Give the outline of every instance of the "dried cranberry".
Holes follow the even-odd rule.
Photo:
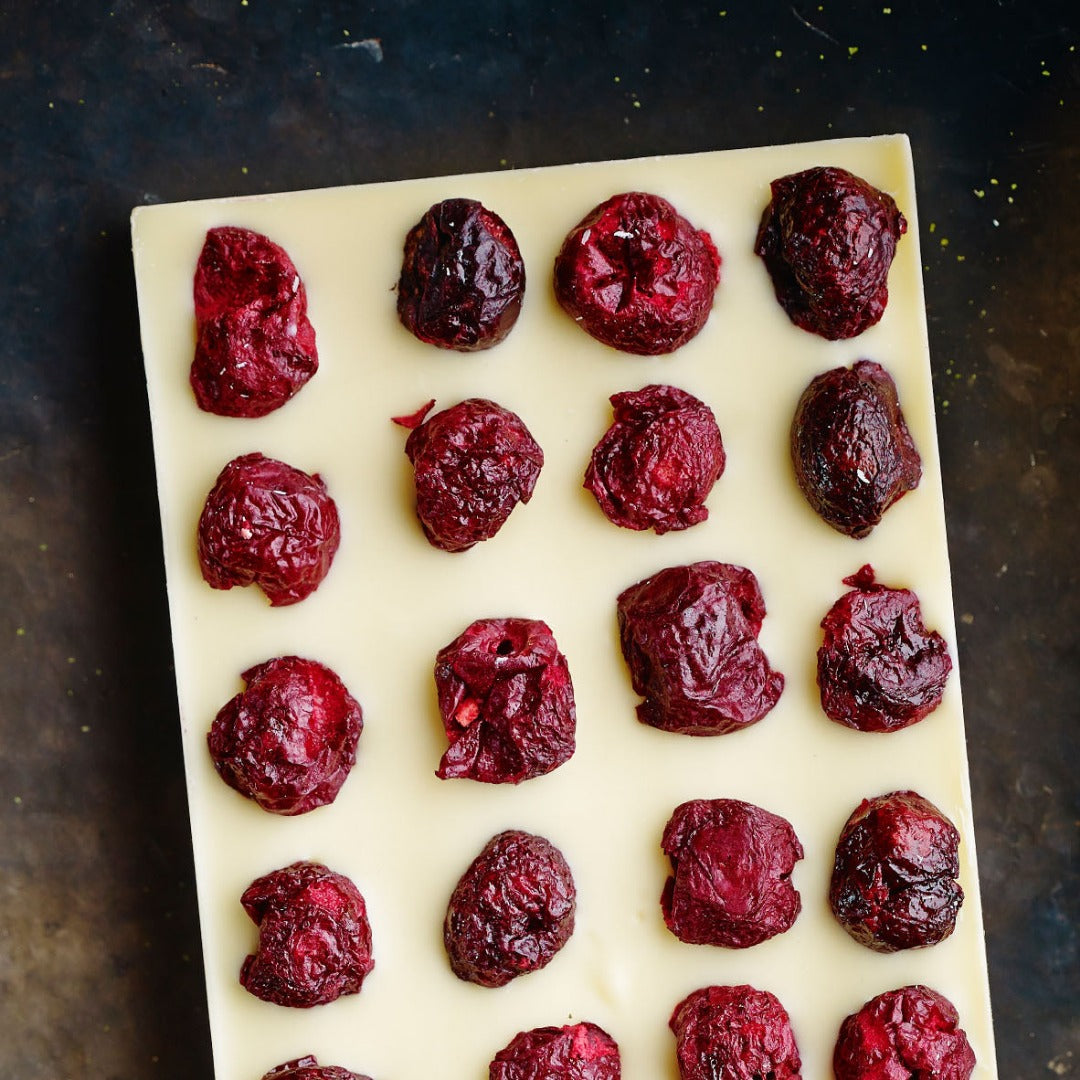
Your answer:
[[[514,413],[486,399],[467,399],[424,420],[434,402],[408,417],[396,417],[394,422],[412,428],[404,449],[415,470],[416,514],[431,545],[449,552],[461,552],[496,535],[518,502],[529,502],[544,461],[543,452],[519,417]]]
[[[876,951],[887,952],[936,944],[952,934],[964,894],[959,884],[958,833],[954,825],[933,804],[913,791],[899,791],[863,801],[848,819],[837,844],[829,894],[830,905],[837,920],[856,941]]]
[[[543,1027],[520,1033],[503,1049],[499,1051],[489,1067],[489,1080],[618,1080],[621,1076],[621,1062],[618,1046],[608,1033],[595,1024],[585,1022],[561,1027]]]
[[[704,502],[726,464],[720,430],[711,409],[692,394],[670,386],[651,385],[635,392],[618,393],[609,398],[614,408],[614,421],[593,451],[583,485],[594,494],[604,514],[615,524],[633,530],[653,529],[657,534],[685,529],[709,517]]]
[[[891,505],[917,486],[921,477],[921,460],[903,416],[893,380],[879,363],[861,359],[850,369],[839,367],[815,377],[800,397],[791,428],[791,451],[797,482],[813,509],[832,527],[856,539],[868,535]]]
[[[315,590],[327,574],[340,542],[340,524],[337,509],[320,475],[307,473],[256,452],[232,459],[221,472],[206,501],[198,526],[198,552],[202,575],[213,588],[224,590],[256,583],[275,607],[298,603]]]
[[[576,711],[573,688],[566,660],[545,622],[521,618],[479,619],[438,653],[434,671],[441,714],[449,745],[436,774],[441,778],[466,778],[488,783],[516,783],[550,772],[570,758],[575,748]]]
[[[939,705],[952,664],[944,638],[939,633],[925,630],[918,598],[913,591],[875,584],[873,568],[867,564],[843,582],[853,588],[838,599],[822,621],[824,640],[818,651],[817,676],[823,710],[833,720],[861,731],[887,732],[901,729],[921,720]]]
[[[908,227],[893,198],[842,168],[816,167],[772,181],[770,202],[763,213],[755,249],[765,262],[779,302],[794,324],[831,340],[852,338],[880,320],[888,300],[887,278],[899,238]]]
[[[338,1066],[319,1067],[315,1056],[309,1055],[302,1058],[284,1063],[266,1073],[261,1080],[371,1080],[371,1078]]]
[[[956,1009],[944,996],[924,986],[910,985],[875,996],[842,1023],[834,1052],[833,1065],[836,1080],[905,1080],[921,1078],[936,1080],[968,1080],[974,1069],[976,1059],[965,1033],[958,1025],[959,1019]]]
[[[240,984],[257,998],[279,1005],[302,1008],[328,1003],[343,995],[357,993],[373,967],[371,931],[362,894],[348,878],[314,862],[298,862],[255,880],[241,896],[241,905],[260,930],[257,952],[245,958],[240,973]]]
[[[525,269],[516,240],[503,219],[474,200],[455,197],[433,205],[407,235],[398,290],[398,314],[404,326],[420,340],[450,350],[471,351],[489,348],[505,338],[518,318],[525,289]]]
[[[245,228],[224,227],[208,230],[193,280],[197,343],[189,378],[199,407],[215,414],[234,417],[261,417],[285,404],[319,369],[315,333],[307,314],[307,301],[303,281],[286,251],[265,236]]]
[[[788,820],[752,804],[733,799],[697,799],[678,806],[663,831],[662,849],[671,859],[672,875],[666,882],[661,902],[666,925],[683,942],[741,948],[752,946],[790,929],[801,909],[801,900],[790,879],[795,864],[805,852]]]
[[[668,201],[656,195],[632,192],[613,196],[592,210],[567,236],[555,263],[554,282],[556,296],[563,309],[596,339],[618,350],[641,355],[669,354],[699,334],[709,315],[718,283],[721,259],[708,232],[695,229]]]
[[[746,568],[710,561],[665,569],[623,591],[618,598],[618,618],[623,655],[629,667],[633,689],[645,699],[636,709],[640,721],[660,729],[694,735],[722,735],[757,723],[776,703],[784,686],[784,675],[772,670],[757,640],[766,609],[756,577]]]
[[[216,769],[225,782],[269,812],[294,816],[333,802],[354,764],[363,722],[361,707],[332,670],[314,661],[286,655],[255,666],[242,673],[246,688],[230,700],[218,713],[208,734],[208,747]]]
[[[444,925],[444,941],[452,969],[460,979],[487,987],[501,987],[517,976],[544,968],[572,935],[577,894],[570,869],[561,852],[545,838],[518,830],[507,830],[492,838],[464,873],[450,899]]]
[[[678,1065],[682,1080],[800,1080],[801,1059],[787,1012],[775,995],[748,985],[712,986],[693,992],[675,1008],[669,1025],[675,1034]]]

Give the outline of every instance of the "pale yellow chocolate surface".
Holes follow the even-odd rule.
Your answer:
[[[134,249],[153,430],[217,1080],[258,1080],[271,1066],[308,1053],[383,1080],[483,1080],[491,1057],[522,1029],[589,1019],[619,1041],[625,1080],[676,1080],[670,1013],[685,994],[708,984],[749,983],[777,994],[790,1014],[808,1080],[827,1080],[839,1022],[877,992],[920,981],[953,1000],[979,1060],[975,1077],[996,1077],[971,816],[959,675],[954,668],[942,706],[916,727],[882,737],[844,730],[822,714],[814,678],[820,620],[861,564],[872,563],[881,582],[916,590],[927,622],[956,647],[922,289],[913,175],[907,138],[894,136],[139,208],[133,216]],[[705,558],[746,565],[758,576],[768,608],[760,643],[787,683],[776,709],[748,731],[705,740],[643,727],[616,639],[615,598],[624,587],[663,567]],[[701,335],[675,354],[651,359],[621,355],[592,340],[555,305],[550,268],[565,233],[603,198],[632,188],[661,194],[714,239],[724,261],[714,309]],[[476,617],[513,615],[547,620],[567,657],[576,690],[579,740],[574,758],[550,775],[513,787],[438,780],[433,774],[445,745],[431,676],[435,653]],[[199,412],[187,382],[194,340],[192,276],[206,230],[224,224],[261,230],[289,251],[305,281],[322,367],[288,405],[262,420],[228,419]],[[791,326],[752,247],[772,178],[817,164],[842,165],[894,195],[909,223],[890,274],[890,302],[881,322],[853,341],[831,343]],[[357,765],[334,805],[291,820],[268,815],[222,783],[207,756],[205,732],[249,665],[286,652],[316,658],[337,670],[366,711]],[[680,943],[663,925],[658,899],[669,869],[658,847],[663,826],[677,803],[695,797],[741,797],[789,819],[807,851],[793,874],[804,908],[790,932],[742,952]],[[837,834],[861,798],[904,787],[920,791],[960,828],[964,903],[954,936],[933,948],[880,956],[853,942],[832,918],[825,898]],[[862,542],[839,535],[815,516],[794,484],[787,435],[796,400],[814,374],[868,356],[891,371],[924,466],[923,482]],[[234,455],[257,450],[324,477],[342,515],[342,547],[320,590],[297,606],[272,610],[256,588],[214,591],[201,580],[194,543],[197,517],[219,470]],[[498,536],[461,555],[430,548],[414,518],[404,431],[389,421],[434,397],[439,408],[478,395],[519,412],[547,455],[532,502],[516,509]],[[580,484],[591,450],[610,422],[609,394],[665,381],[698,395],[716,412],[729,459],[708,503],[708,522],[660,537],[613,527]],[[432,203],[454,195],[478,198],[507,221],[519,241],[529,279],[521,318],[507,340],[487,353],[456,355],[417,342],[397,322],[394,291],[405,233]],[[512,826],[544,834],[564,851],[579,887],[576,933],[548,967],[494,991],[456,980],[440,940],[446,901],[459,876],[490,835]],[[368,902],[376,966],[360,994],[306,1011],[257,1001],[236,980],[257,935],[238,899],[252,879],[299,859],[316,859],[353,878]]]

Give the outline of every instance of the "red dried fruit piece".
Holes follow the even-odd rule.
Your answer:
[[[861,731],[886,732],[902,729],[923,719],[940,704],[952,663],[944,639],[936,631],[928,632],[923,622],[919,600],[913,591],[875,584],[873,567],[867,565],[843,581],[853,588],[838,599],[821,623],[825,635],[817,655],[817,676],[823,710],[831,719]]]
[[[772,181],[771,199],[762,216],[755,248],[770,274],[777,300],[795,325],[831,340],[852,338],[880,320],[888,300],[887,279],[899,238],[908,226],[892,197],[842,168],[816,167]]]
[[[285,404],[317,371],[319,363],[314,330],[307,314],[307,300],[303,282],[287,252],[265,236],[243,227],[222,227],[209,230],[196,267],[193,290],[196,325],[196,348],[189,378],[199,407],[220,416],[261,417]]]
[[[709,517],[704,501],[724,469],[726,459],[719,428],[712,410],[695,396],[671,386],[649,385],[638,391],[614,394],[610,399],[614,409],[614,422],[594,449],[583,485],[593,493],[606,517],[615,524],[633,530],[653,529],[657,534],[685,529]]]
[[[921,477],[921,460],[903,416],[893,379],[879,363],[861,359],[850,369],[839,367],[815,377],[800,397],[791,427],[791,453],[797,481],[812,508],[832,527],[856,539],[868,535],[891,505],[917,486]]]
[[[438,653],[434,673],[441,715],[449,743],[436,774],[441,778],[466,778],[488,783],[516,783],[548,773],[569,759],[575,748],[576,711],[573,688],[566,660],[560,651],[549,627],[541,621],[519,618],[477,620]]]
[[[675,1035],[678,1066],[683,1080],[800,1080],[801,1059],[787,1012],[775,995],[744,984],[735,986],[712,986],[693,992],[676,1007],[669,1022]]]
[[[259,930],[257,953],[245,957],[240,974],[241,985],[259,999],[287,1007],[306,1008],[332,1001],[343,995],[358,993],[365,978],[373,968],[371,931],[362,894],[348,878],[317,863],[301,861],[257,879],[245,890],[240,903]]]
[[[518,830],[506,830],[493,837],[461,877],[450,899],[444,925],[444,941],[452,969],[460,979],[487,987],[500,987],[516,977],[545,967],[573,933],[577,894],[570,868],[560,851],[545,838]]]
[[[499,1051],[489,1066],[489,1080],[618,1080],[621,1076],[621,1062],[618,1046],[608,1033],[595,1024],[584,1022],[560,1027],[542,1027],[520,1033],[503,1049]]]
[[[969,1080],[977,1060],[965,1033],[959,1026],[959,1015],[951,1002],[942,995],[922,985],[911,985],[877,995],[843,1021],[834,1051],[833,1066],[837,1080]]]
[[[760,721],[776,703],[784,686],[784,675],[772,670],[757,640],[766,609],[756,577],[746,568],[705,560],[691,565],[668,568],[624,590],[618,598],[618,618],[622,651],[630,672],[633,689],[645,699],[636,709],[640,722],[662,729],[692,735],[723,735]]]
[[[424,420],[432,404],[408,417],[395,417],[395,422],[412,429],[405,445],[405,453],[414,466],[417,516],[431,545],[449,552],[461,552],[496,535],[518,502],[529,502],[544,461],[544,453],[518,415],[486,399],[467,399]]]
[[[398,291],[398,314],[404,326],[420,340],[445,349],[468,352],[489,348],[505,338],[518,318],[525,289],[525,269],[515,237],[504,221],[477,201],[457,197],[434,204],[407,234]]]
[[[951,934],[965,894],[959,884],[958,832],[952,822],[924,797],[912,791],[898,791],[863,801],[844,825],[837,845],[828,898],[834,915],[853,939],[879,953],[937,944]]]
[[[214,589],[226,589],[253,584],[260,586],[273,607],[299,602],[315,590],[327,574],[340,542],[340,525],[337,508],[319,474],[309,474],[256,452],[233,459],[221,472],[206,501],[198,526],[198,554],[203,577]]]
[[[672,862],[672,875],[665,884],[661,901],[666,926],[683,942],[739,948],[750,947],[790,929],[801,909],[801,900],[790,879],[795,864],[805,852],[788,820],[749,803],[733,799],[698,800],[678,805],[663,832],[662,849]]]
[[[335,672],[317,662],[286,655],[254,666],[242,674],[246,689],[232,698],[218,713],[208,734],[208,747],[217,772],[228,785],[253,800],[265,810],[282,815],[298,815],[333,802],[354,764],[363,722],[362,710]]]
[[[567,236],[555,261],[554,284],[556,297],[563,309],[594,338],[618,350],[641,355],[670,354],[696,336],[707,321],[719,281],[720,257],[708,232],[695,229],[667,200],[652,194],[631,192],[615,195],[592,210]]]
[[[319,1067],[315,1056],[309,1055],[302,1058],[281,1064],[265,1074],[262,1080],[372,1080],[368,1076],[359,1074],[338,1066],[329,1066]]]

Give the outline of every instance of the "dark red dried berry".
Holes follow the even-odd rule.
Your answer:
[[[837,1080],[968,1080],[974,1070],[976,1058],[964,1031],[960,1028],[957,1010],[944,996],[924,986],[910,985],[878,995],[843,1021],[834,1051],[833,1066]]]
[[[608,1033],[595,1024],[585,1022],[561,1027],[543,1027],[519,1033],[504,1049],[500,1050],[489,1066],[489,1080],[618,1080],[621,1076],[621,1062],[618,1046]]]
[[[231,699],[218,713],[208,734],[208,745],[215,767],[224,781],[269,812],[294,816],[333,802],[354,764],[363,722],[361,707],[332,670],[314,661],[286,655],[254,666],[242,674],[246,689]]]
[[[904,419],[893,380],[880,364],[861,359],[850,369],[839,367],[815,377],[800,397],[791,428],[791,452],[797,483],[813,509],[832,527],[856,539],[868,535],[891,505],[917,486],[921,477],[921,460]]]
[[[460,979],[487,987],[501,987],[517,976],[544,968],[567,942],[574,928],[576,892],[570,868],[560,851],[545,838],[518,830],[507,830],[492,838],[464,873],[450,899],[444,925],[444,941],[452,969]]]
[[[319,364],[314,330],[307,314],[307,301],[303,281],[286,251],[265,236],[246,228],[222,227],[208,230],[194,278],[194,301],[197,341],[189,379],[200,408],[219,415],[235,417],[260,417],[284,405],[316,372]]]
[[[260,1000],[300,1009],[327,1003],[343,995],[357,993],[373,967],[371,931],[362,894],[348,878],[317,863],[301,861],[253,881],[241,898],[241,905],[260,930],[257,951],[244,960],[240,974],[241,985]]]
[[[640,721],[665,730],[693,735],[721,735],[755,724],[773,708],[783,689],[784,675],[772,670],[757,640],[766,609],[756,577],[746,568],[710,561],[665,569],[623,591],[618,598],[618,618],[622,651],[630,671],[633,689],[645,699],[636,709]]]
[[[394,418],[401,426],[413,426],[404,450],[414,466],[417,516],[431,545],[449,552],[461,552],[497,534],[518,502],[529,502],[544,461],[544,453],[518,415],[486,399],[467,399],[424,420],[427,408],[409,416]]]
[[[233,459],[224,467],[207,499],[198,524],[198,552],[202,575],[213,588],[224,589],[257,584],[274,607],[298,603],[315,590],[327,574],[340,542],[340,525],[337,508],[319,474],[309,474],[256,452]]]
[[[817,676],[823,710],[831,719],[861,731],[886,732],[902,729],[921,720],[939,706],[952,664],[946,643],[939,633],[925,630],[918,598],[913,591],[875,584],[873,568],[867,564],[843,582],[853,588],[838,599],[822,621],[824,640],[818,651]]]
[[[774,994],[746,985],[712,986],[693,992],[675,1008],[669,1025],[675,1034],[678,1065],[682,1080],[800,1080],[801,1059],[787,1012]]]
[[[771,199],[762,216],[755,248],[766,264],[779,302],[794,324],[831,340],[852,338],[880,320],[888,300],[887,279],[899,238],[908,227],[893,198],[842,168],[816,167],[772,181]]]
[[[951,935],[964,895],[959,883],[958,830],[932,803],[913,791],[899,791],[863,801],[846,822],[837,845],[828,898],[834,915],[854,940],[880,953],[936,944]]]
[[[550,772],[570,758],[575,748],[576,711],[573,688],[566,660],[547,625],[541,621],[519,618],[478,620],[438,653],[434,672],[441,715],[449,744],[436,774],[441,778],[466,778],[488,783],[517,783]]]
[[[620,351],[643,355],[671,353],[697,335],[707,321],[719,280],[720,258],[708,232],[695,229],[667,200],[652,194],[631,192],[613,196],[592,210],[567,236],[555,261],[554,282],[556,296],[562,308],[596,339]]]
[[[420,340],[447,349],[469,352],[489,348],[504,339],[518,319],[525,288],[525,268],[515,238],[503,219],[473,199],[457,198],[435,203],[407,234],[398,291],[398,314],[404,326]]]
[[[281,1064],[265,1074],[262,1080],[371,1080],[371,1078],[338,1066],[329,1066],[319,1067],[316,1059],[312,1054],[302,1058]]]
[[[594,494],[604,514],[615,524],[633,530],[653,529],[657,534],[685,529],[709,517],[704,501],[724,469],[726,459],[719,428],[712,410],[692,394],[670,386],[652,384],[638,391],[614,394],[610,399],[614,409],[614,422],[594,449],[583,485]]]
[[[801,899],[790,878],[796,862],[803,857],[804,851],[789,821],[750,803],[732,799],[698,800],[680,804],[665,827],[661,847],[672,863],[672,875],[665,884],[661,902],[666,926],[683,942],[739,948],[750,947],[790,929],[801,909]]]

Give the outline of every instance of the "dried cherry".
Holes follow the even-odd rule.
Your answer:
[[[929,801],[913,791],[898,791],[863,801],[846,822],[837,844],[828,898],[835,917],[854,940],[880,953],[936,944],[951,935],[965,894],[959,884],[958,831],[949,819]]]
[[[666,200],[653,194],[632,192],[615,195],[593,209],[566,237],[554,266],[555,297],[566,312],[597,340],[618,350],[641,355],[670,354],[698,334],[708,319],[719,280],[721,258],[708,232],[696,229]]]
[[[407,417],[395,417],[394,422],[411,429],[404,449],[414,468],[417,515],[428,542],[446,552],[461,552],[497,534],[518,502],[529,502],[544,461],[543,452],[519,416],[491,401],[477,398],[465,400],[425,419],[434,401]]]
[[[941,994],[922,985],[909,985],[876,996],[843,1021],[834,1050],[833,1065],[836,1080],[908,1080],[912,1078],[932,1078],[936,1080],[968,1080],[974,1069],[976,1058],[965,1033],[959,1026],[959,1016],[953,1004]]]
[[[262,1080],[371,1080],[371,1078],[338,1066],[318,1066],[317,1059],[310,1054],[302,1058],[284,1063],[272,1069],[263,1076]]]
[[[261,417],[285,404],[317,371],[319,362],[314,329],[308,317],[306,292],[300,274],[284,249],[263,235],[246,228],[224,227],[209,229],[197,264],[193,288],[196,326],[196,347],[189,377],[198,405],[206,411],[229,417]]]
[[[559,650],[550,628],[543,622],[519,617],[477,620],[438,653],[434,672],[440,710],[449,745],[436,774],[441,778],[466,778],[488,783],[517,783],[549,772],[569,759],[575,748],[576,712],[573,687],[565,657]]]
[[[544,968],[567,942],[574,929],[576,891],[571,871],[562,853],[546,838],[518,830],[508,830],[493,836],[462,876],[450,899],[444,925],[444,942],[453,972],[462,980],[488,987],[501,987],[517,976]]]
[[[755,248],[769,272],[778,301],[795,325],[831,340],[852,338],[880,320],[888,300],[887,278],[899,239],[908,226],[892,197],[842,168],[817,167],[776,179],[771,183],[771,199],[762,216]]]
[[[704,501],[724,469],[726,460],[720,430],[712,410],[695,396],[674,387],[654,384],[635,392],[618,393],[609,398],[614,408],[614,422],[593,450],[583,485],[593,493],[606,517],[615,524],[636,531],[652,529],[658,534],[687,528],[709,517]]]
[[[244,959],[240,974],[240,984],[257,998],[283,1006],[306,1008],[332,1001],[343,995],[358,993],[374,965],[372,957],[372,937],[363,896],[348,878],[318,863],[300,861],[255,880],[241,896],[242,907],[259,929],[258,950]]]
[[[790,929],[801,909],[801,899],[790,878],[795,864],[805,852],[788,820],[749,803],[734,799],[697,799],[679,805],[665,827],[661,847],[671,860],[672,872],[664,887],[661,904],[666,925],[683,942],[739,948],[750,947]]]
[[[318,662],[293,656],[282,656],[254,666],[243,673],[245,688],[220,709],[208,734],[208,748],[221,779],[268,811],[290,817],[333,802],[356,760],[357,745],[363,726],[362,710],[335,672]]]
[[[213,588],[224,590],[256,583],[275,607],[298,603],[315,590],[327,574],[340,542],[340,524],[337,508],[319,474],[310,474],[259,453],[251,453],[231,460],[220,473],[206,501],[198,525],[198,554],[203,577]]]
[[[788,1014],[774,994],[745,985],[711,986],[693,992],[675,1008],[670,1021],[676,1040],[677,1059],[681,1080],[800,1080],[801,1059]]]
[[[760,720],[776,703],[784,686],[784,675],[772,670],[757,640],[766,608],[756,577],[749,569],[713,561],[668,568],[624,590],[618,598],[618,619],[622,651],[630,671],[633,689],[645,699],[636,710],[641,722],[665,730],[693,735],[720,735],[744,728]]]
[[[797,482],[811,506],[829,525],[850,537],[861,538],[869,534],[892,504],[918,485],[921,475],[921,460],[901,411],[895,384],[883,366],[869,360],[859,360],[850,369],[838,367],[815,377],[800,397],[791,427],[791,453]]]
[[[621,1076],[621,1062],[618,1046],[608,1033],[595,1024],[584,1022],[560,1027],[543,1027],[519,1033],[506,1047],[498,1052],[489,1067],[489,1080],[618,1080]]]
[[[913,591],[876,584],[872,567],[867,565],[843,581],[853,588],[839,598],[821,622],[825,634],[817,655],[817,677],[823,710],[831,719],[861,731],[887,732],[901,729],[921,720],[939,706],[952,664],[945,640],[935,631],[926,631],[918,598]]]
[[[525,267],[514,235],[503,220],[476,200],[455,197],[434,204],[408,233],[405,241],[403,262],[398,287],[398,314],[404,326],[420,340],[456,352],[487,349],[504,339],[518,319],[525,288]]]

